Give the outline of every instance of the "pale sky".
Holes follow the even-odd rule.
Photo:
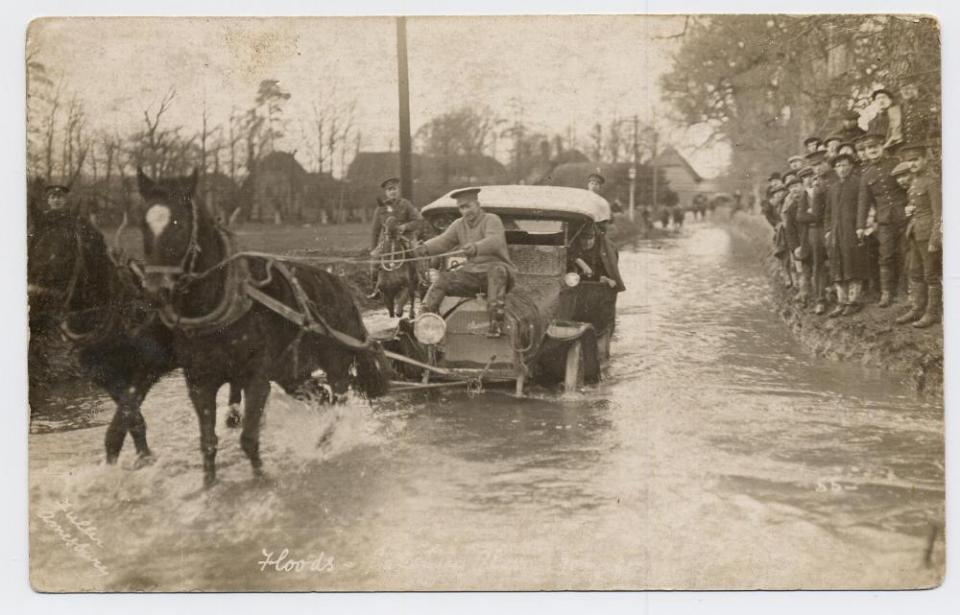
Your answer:
[[[287,148],[297,148],[303,164],[309,161],[297,122],[311,120],[313,103],[334,91],[340,100],[357,100],[356,124],[362,133],[362,150],[385,150],[397,141],[397,80],[394,18],[188,18],[113,18],[57,19],[34,22],[28,41],[37,58],[82,96],[92,125],[130,130],[141,124],[143,109],[158,102],[172,85],[178,93],[166,119],[191,131],[198,129],[204,99],[215,123],[225,122],[233,105],[241,110],[251,107],[259,82],[273,77],[292,95],[284,112],[289,123]],[[725,161],[721,150],[694,152],[685,147],[690,139],[668,123],[659,99],[657,80],[669,67],[676,41],[654,38],[681,31],[683,18],[662,16],[534,16],[528,17],[408,17],[408,35],[412,131],[436,115],[467,104],[485,105],[511,121],[522,107],[524,123],[534,131],[565,134],[567,125],[575,125],[581,149],[585,149],[591,125],[637,114],[647,122],[657,113],[658,125],[705,177],[715,175]]]

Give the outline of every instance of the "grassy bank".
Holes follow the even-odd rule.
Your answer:
[[[873,368],[881,369],[904,381],[920,395],[932,398],[943,396],[943,330],[941,324],[924,330],[895,324],[893,319],[908,308],[905,297],[889,308],[880,308],[874,303],[869,303],[857,314],[833,319],[814,314],[810,308],[802,308],[795,300],[794,291],[784,288],[778,276],[779,266],[772,254],[772,231],[766,221],[759,215],[739,213],[727,223],[734,235],[755,251],[769,275],[772,306],[804,345],[816,355],[836,360],[851,361]]]

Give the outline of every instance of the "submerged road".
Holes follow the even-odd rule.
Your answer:
[[[30,438],[31,569],[37,589],[173,590],[795,588],[912,587],[935,584],[942,573],[943,473],[943,405],[916,401],[909,389],[884,374],[808,356],[766,303],[767,281],[754,253],[710,221],[689,224],[678,237],[625,246],[620,257],[628,290],[620,296],[617,338],[605,382],[572,396],[535,388],[523,401],[496,390],[472,399],[461,391],[402,397],[369,405],[357,400],[335,409],[309,407],[275,390],[267,409],[261,449],[271,480],[255,483],[235,433],[220,425],[219,485],[203,492],[197,423],[179,374],[160,382],[143,405],[156,464],[134,471],[129,440],[118,467],[103,466],[102,440],[113,406],[101,397],[63,390],[59,401],[35,411]]]

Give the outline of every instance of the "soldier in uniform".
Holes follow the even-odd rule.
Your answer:
[[[873,209],[876,238],[879,250],[879,272],[881,296],[878,306],[884,309],[892,303],[904,258],[903,237],[906,227],[905,209],[907,196],[890,174],[899,161],[885,153],[880,135],[869,133],[860,139],[864,142],[867,163],[862,171],[857,214],[857,235],[861,240],[872,231],[868,221],[868,215]]]
[[[841,141],[847,143],[853,143],[862,136],[865,132],[859,125],[860,114],[854,110],[847,110],[842,117],[842,123],[836,134],[840,137]]]
[[[901,100],[900,108],[901,112],[902,134],[904,142],[912,144],[925,143],[933,136],[936,130],[934,124],[935,112],[931,105],[925,103],[919,99],[919,89],[915,81],[906,81],[900,90]]]
[[[861,182],[853,157],[847,154],[839,154],[832,162],[837,178],[828,188],[827,196],[828,210],[825,214],[829,222],[825,236],[832,280],[835,284],[838,304],[827,316],[834,317],[856,313],[861,309],[860,294],[864,280],[867,276],[867,254],[857,234],[857,215]]]
[[[913,323],[914,327],[925,328],[942,321],[942,234],[940,178],[930,172],[926,144],[908,144],[901,149],[904,159],[910,167],[912,179],[908,193],[909,203],[907,208],[912,214],[906,234],[910,251],[910,279],[912,306],[910,310],[895,320],[899,324]]]
[[[460,267],[452,271],[442,271],[424,296],[422,311],[436,313],[444,297],[448,294],[463,296],[472,296],[479,293],[486,293],[489,319],[488,337],[501,337],[505,313],[505,297],[513,285],[517,269],[509,256],[503,223],[497,215],[483,211],[479,201],[480,188],[467,188],[450,193],[462,215],[442,233],[426,241],[416,248],[416,253],[428,256],[434,256],[459,248],[467,257],[467,261]]]
[[[377,255],[382,233],[388,221],[392,218],[392,223],[401,234],[410,241],[411,245],[415,245],[418,234],[422,227],[423,221],[421,214],[409,200],[400,197],[400,180],[395,177],[391,177],[380,183],[385,195],[378,201],[378,206],[374,214],[372,233],[372,254]]]
[[[46,211],[53,211],[66,210],[68,206],[67,196],[69,193],[69,188],[65,186],[56,184],[45,187]]]
[[[614,243],[602,232],[598,232],[596,225],[587,222],[580,229],[575,242],[568,254],[567,270],[578,274],[582,280],[602,282],[619,292],[626,290],[618,267],[618,252]]]

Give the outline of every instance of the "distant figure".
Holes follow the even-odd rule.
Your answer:
[[[674,205],[671,211],[673,223],[675,230],[679,231],[682,227],[684,220],[686,211],[678,204]]]
[[[605,182],[605,178],[598,172],[590,174],[587,179],[587,189],[592,192],[599,195],[602,187]]]
[[[670,222],[670,215],[671,213],[669,208],[665,206],[661,206],[659,210],[659,218],[661,225],[662,229],[668,229]]]
[[[705,219],[708,206],[708,201],[707,196],[703,193],[698,193],[693,200],[693,206],[697,216],[701,219]]]

